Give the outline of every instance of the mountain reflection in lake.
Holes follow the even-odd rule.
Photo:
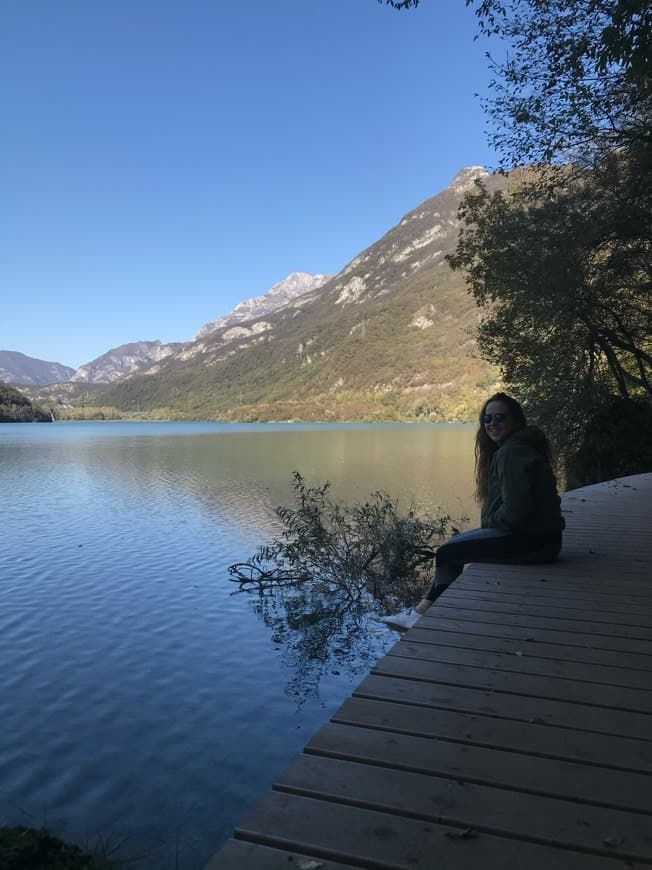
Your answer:
[[[330,603],[234,594],[227,566],[248,557],[279,530],[274,508],[291,501],[292,471],[298,468],[311,484],[331,480],[334,498],[351,503],[381,488],[407,505],[412,501],[456,515],[478,516],[472,500],[472,426],[246,426],[207,424],[106,424],[0,425],[0,466],[3,521],[0,530],[0,656],[4,675],[0,707],[0,819],[47,826],[83,844],[100,836],[115,841],[127,836],[126,855],[147,854],[142,870],[175,868],[177,837],[183,870],[199,869],[308,739],[352,691],[361,676],[396,639],[390,630],[357,614],[342,612]]]

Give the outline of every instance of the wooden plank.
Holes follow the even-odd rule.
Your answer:
[[[520,578],[522,587],[530,588],[540,582],[557,582],[560,586],[601,589],[605,587],[617,591],[628,591],[639,594],[649,594],[648,577],[650,561],[630,557],[620,563],[615,560],[605,559],[593,560],[585,554],[579,554],[571,559],[567,556],[555,564],[519,566],[526,571],[518,572],[518,565],[499,565],[492,563],[477,563],[469,565],[459,579],[475,578],[476,581],[499,580],[516,582]]]
[[[380,662],[292,764],[207,870],[269,870],[273,867],[328,868],[441,868],[503,870],[611,870],[652,865],[652,553],[648,529],[651,474],[591,487],[563,496],[567,525],[561,558],[555,565],[473,565]]]
[[[568,577],[568,582],[574,582],[578,576],[584,584],[594,577],[602,578],[611,577],[627,588],[644,590],[647,582],[647,569],[650,564],[649,551],[645,545],[633,552],[624,553],[620,556],[600,550],[594,550],[590,547],[580,550],[571,544],[563,549],[559,559],[553,563],[536,563],[525,565],[517,563],[474,563],[464,573],[497,578],[522,576],[527,582],[540,576],[561,578]]]
[[[584,603],[589,598],[598,606],[611,604],[627,606],[637,602],[648,608],[652,599],[652,588],[646,584],[639,590],[625,590],[619,585],[612,584],[600,586],[596,581],[584,584],[566,582],[558,579],[541,577],[534,583],[525,582],[522,577],[520,582],[510,578],[479,578],[466,572],[451,586],[446,594],[455,591],[462,591],[470,595],[476,592],[492,592],[498,595],[508,595],[514,599],[531,596],[546,598],[553,597],[562,607],[567,600],[572,605],[576,602]]]
[[[610,561],[627,566],[633,556],[649,561],[649,554],[645,533],[630,537],[629,533],[621,526],[612,534],[603,526],[593,532],[587,528],[580,528],[567,531],[564,536],[559,562],[562,566],[570,562],[576,562],[581,558],[588,563],[602,567],[608,567]]]
[[[597,522],[595,530],[587,526],[572,528],[568,528],[564,534],[561,555],[561,562],[565,561],[566,556],[575,553],[580,553],[590,556],[601,558],[607,556],[617,561],[626,562],[632,553],[640,553],[645,557],[649,558],[649,552],[646,548],[646,537],[644,532],[630,534],[625,527],[627,520],[622,516],[619,526],[611,530]]]
[[[592,523],[601,518],[604,524],[612,528],[623,525],[622,519],[637,518],[643,522],[633,526],[633,530],[644,528],[644,521],[649,518],[649,513],[646,514],[644,504],[642,507],[640,498],[631,500],[629,504],[621,499],[617,504],[610,504],[608,499],[601,499],[597,493],[592,494],[590,498],[586,498],[573,501],[570,492],[562,495],[563,505],[562,509],[564,516],[571,517],[573,527],[577,524]],[[618,511],[618,515],[614,517],[612,511]]]
[[[448,615],[452,618],[491,622],[497,625],[520,626],[564,631],[577,634],[593,634],[608,637],[622,637],[647,641],[651,641],[650,629],[644,627],[615,625],[604,622],[573,620],[567,620],[562,617],[556,618],[503,612],[486,608],[481,609],[469,607],[448,607],[445,602],[445,594],[438,600],[434,616],[439,617]],[[429,611],[421,618],[426,621],[431,618]]]
[[[622,858],[616,854],[610,857],[591,854],[588,865],[586,853],[551,847],[484,833],[480,834],[453,826],[419,821],[382,812],[372,811],[280,792],[271,792],[260,803],[253,812],[236,830],[239,838],[298,851],[308,850],[330,860],[340,860],[366,870],[433,870],[433,866],[455,870],[474,870],[491,867],[513,870],[550,870],[555,867],[574,870],[623,870]],[[635,862],[629,866],[641,870],[645,865]]]
[[[604,517],[604,507],[584,515],[576,509],[565,511],[565,516],[570,517],[564,535],[570,535],[583,533],[597,537],[604,533],[605,538],[613,541],[618,545],[620,550],[625,550],[628,540],[645,540],[645,523],[650,519],[637,512],[622,512],[618,518],[612,519],[609,525],[609,519]],[[618,536],[619,529],[627,534]]]
[[[413,704],[413,698],[422,698],[421,702],[433,707],[494,716],[498,718],[516,719],[525,722],[535,721],[544,724],[635,738],[643,741],[652,742],[652,732],[649,714],[638,713],[519,694],[505,693],[478,686],[436,682],[429,678],[432,672],[426,667],[420,668],[426,675],[421,681],[413,677],[405,679],[405,671],[414,674],[414,670],[401,667],[405,660],[386,658],[382,674],[373,669],[371,676],[364,680],[355,692],[356,696],[383,699],[404,699]]]
[[[606,541],[611,545],[611,555],[621,557],[628,553],[628,543],[631,539],[637,548],[642,547],[645,552],[646,529],[649,518],[639,518],[633,515],[629,516],[624,512],[617,518],[605,517],[605,511],[601,509],[590,516],[584,517],[577,509],[566,514],[567,524],[563,536],[562,555],[565,551],[567,542],[570,549],[584,552],[599,549],[601,542]],[[646,550],[648,559],[650,552]]]
[[[567,520],[566,534],[576,529],[592,529],[598,532],[603,528],[606,535],[614,536],[616,532],[626,526],[627,535],[637,536],[644,536],[645,530],[645,520],[650,518],[642,513],[639,507],[632,507],[629,511],[623,503],[611,507],[604,500],[601,504],[598,500],[592,503],[586,502],[565,506],[563,512]],[[612,509],[617,510],[620,514],[616,517],[604,516]],[[629,518],[642,520],[641,522],[633,524],[628,523]],[[621,545],[625,546],[624,538],[619,538]]]
[[[330,723],[323,727],[308,743],[305,753],[428,774],[460,781],[488,785],[620,809],[652,815],[652,778],[649,774],[625,772],[575,762],[544,758],[523,753],[521,749],[510,751],[442,741],[427,737],[408,735],[357,726]]]
[[[631,498],[624,498],[612,499],[606,498],[598,491],[589,492],[588,488],[584,493],[586,497],[582,499],[573,499],[571,491],[562,495],[562,511],[565,517],[570,517],[572,521],[567,521],[567,527],[572,527],[586,523],[595,524],[596,520],[602,522],[607,530],[630,527],[626,520],[630,517],[645,520],[647,507],[645,503],[646,497],[646,492],[630,493]],[[640,530],[645,528],[644,524],[637,523],[632,525],[632,530]],[[646,485],[649,494],[649,484]]]
[[[554,565],[555,570],[550,570],[550,566],[538,566],[540,570],[526,575],[484,570],[479,570],[479,563],[468,567],[455,583],[455,587],[461,587],[467,584],[479,588],[486,588],[491,586],[502,587],[501,591],[509,590],[524,593],[537,591],[548,596],[552,587],[558,595],[580,595],[595,592],[599,598],[606,596],[621,598],[632,595],[649,601],[652,590],[642,574],[641,567],[630,562],[627,575],[620,569],[616,578],[613,577],[614,571],[608,568],[602,571],[591,568],[591,578],[584,577],[575,572],[571,565]],[[488,563],[481,568],[488,568]]]
[[[619,573],[613,572],[598,573],[591,571],[573,571],[572,580],[568,579],[571,575],[556,577],[544,574],[527,576],[520,576],[520,583],[515,576],[499,572],[488,572],[479,580],[478,563],[468,567],[451,587],[450,591],[464,587],[466,583],[484,583],[485,588],[493,587],[499,592],[516,591],[525,595],[539,591],[555,601],[555,596],[575,595],[582,600],[593,600],[594,593],[596,604],[604,595],[610,595],[612,599],[620,601],[639,600],[649,606],[651,590],[649,582],[645,580],[631,581],[626,584],[622,581]],[[644,572],[639,572],[637,576],[642,577]],[[649,572],[652,576],[652,567]]]
[[[605,537],[612,539],[622,549],[626,548],[626,540],[644,537],[646,517],[641,515],[639,510],[627,511],[620,505],[609,506],[603,503],[584,513],[586,509],[585,505],[574,506],[563,510],[563,514],[566,519],[566,526],[565,535],[571,535],[586,531],[590,535],[599,536],[600,530],[604,530]],[[609,517],[604,515],[611,510],[622,511],[618,517]],[[618,539],[617,534],[619,529],[627,533]]]
[[[514,655],[520,651],[525,655],[554,661],[575,662],[590,665],[599,665],[608,666],[625,673],[639,671],[652,675],[652,649],[650,655],[619,652],[616,656],[613,651],[574,645],[538,642],[532,637],[516,637],[488,636],[463,632],[422,629],[419,625],[410,630],[406,638],[413,642],[426,643],[437,646],[470,650],[483,650],[488,652]]]
[[[565,562],[567,556],[581,553],[593,557],[612,560],[625,563],[633,555],[639,556],[645,559],[649,558],[645,533],[634,533],[630,535],[622,525],[618,529],[614,529],[611,533],[604,527],[593,530],[585,526],[580,528],[567,530],[564,535],[560,561]],[[623,524],[628,521],[621,517]]]
[[[632,499],[629,504],[624,500],[613,501],[610,503],[609,499],[601,498],[598,493],[592,493],[589,498],[576,500],[573,504],[569,492],[562,496],[562,511],[564,516],[571,517],[574,525],[586,522],[590,523],[601,517],[607,526],[613,528],[623,524],[623,519],[638,519],[643,522],[650,517],[645,512],[645,505],[641,505],[641,499]],[[632,528],[645,527],[640,524]],[[617,516],[613,513],[617,511]]]
[[[589,600],[585,591],[572,596],[565,592],[550,591],[543,587],[532,589],[521,588],[516,592],[496,587],[484,589],[467,584],[455,582],[446,592],[446,600],[459,602],[472,600],[478,602],[506,603],[520,609],[531,605],[549,608],[553,604],[555,611],[565,618],[580,613],[584,618],[590,613],[599,613],[603,615],[622,614],[630,617],[634,608],[637,616],[652,617],[652,593],[648,596],[627,596],[622,594],[599,597],[599,592],[594,592]]]
[[[461,782],[429,775],[304,754],[291,763],[277,781],[276,788],[310,797],[316,797],[378,811],[395,813],[428,822],[442,823],[549,845],[561,845],[568,849],[580,849],[592,854],[609,856],[615,853],[623,858],[652,864],[652,827],[649,816],[532,794]],[[616,836],[622,841],[616,846],[606,846],[604,840]]]
[[[287,851],[231,838],[217,855],[205,866],[204,870],[279,870],[284,867],[288,870],[350,870],[350,866],[324,859],[314,855]]]
[[[528,587],[541,578],[567,586],[591,587],[591,578],[596,578],[598,582],[593,584],[597,589],[606,582],[607,578],[611,578],[616,589],[622,589],[643,594],[649,590],[646,580],[651,557],[643,558],[639,555],[620,558],[604,558],[600,555],[591,555],[588,551],[580,552],[569,549],[562,550],[562,555],[555,563],[535,564],[529,565],[486,563],[475,563],[466,568],[460,579],[474,578],[479,582],[486,580],[503,579],[518,582],[520,577],[521,585]]]
[[[647,508],[644,502],[645,490],[649,491],[649,474],[637,476],[643,487],[632,487],[632,491],[611,492],[606,489],[606,482],[567,492],[562,497],[564,509],[580,511],[584,516],[584,509],[589,517],[597,511],[603,510],[614,523],[618,519],[618,515],[612,512],[617,511],[624,513],[640,515]]]
[[[617,519],[611,526],[605,520],[603,508],[584,514],[575,509],[564,511],[567,521],[567,526],[563,536],[584,533],[598,537],[603,533],[605,538],[612,540],[624,551],[629,540],[645,540],[645,522],[650,519],[637,512],[627,512],[623,511]],[[618,532],[627,524],[626,536],[618,536]]]
[[[646,741],[567,728],[561,729],[538,721],[526,722],[503,719],[476,713],[434,708],[420,702],[424,697],[413,691],[408,697],[400,692],[404,681],[384,681],[384,691],[378,690],[374,684],[377,678],[369,677],[369,688],[374,697],[361,696],[348,699],[333,716],[332,721],[339,724],[346,724],[456,743],[520,752],[528,755],[576,762],[652,775],[652,744]],[[389,700],[375,700],[384,694]],[[408,688],[419,688],[418,683]]]
[[[495,669],[433,662],[426,658],[406,658],[388,653],[371,671],[375,674],[463,686],[479,689],[488,689],[497,693],[570,702],[578,705],[591,705],[595,707],[594,715],[601,715],[601,710],[628,712],[643,730],[643,735],[652,740],[652,694],[632,689],[536,675],[502,671]]]
[[[637,493],[642,491],[637,487],[633,487],[634,491],[628,495],[624,493],[619,494],[616,505],[612,495],[601,490],[605,483],[580,488],[580,490],[570,490],[562,495],[562,500],[564,512],[579,511],[581,516],[592,517],[597,511],[606,509],[610,512],[617,508],[622,514],[639,516],[644,520],[646,516],[646,505]],[[647,488],[649,492],[649,474],[637,476],[643,483],[643,496]],[[610,517],[615,518],[613,513],[609,513]]]
[[[553,586],[539,579],[539,586],[529,587],[523,583],[510,585],[496,581],[490,584],[489,581],[479,582],[460,578],[445,592],[447,597],[483,599],[486,594],[495,597],[499,596],[504,600],[516,603],[523,603],[529,600],[536,604],[554,601],[559,609],[571,608],[575,609],[584,607],[588,597],[588,589],[571,589],[561,585]],[[590,591],[590,597],[593,609],[608,610],[612,607],[618,612],[626,612],[634,606],[642,608],[643,612],[652,611],[652,587],[645,595],[624,593],[618,587],[601,590],[594,586]]]
[[[652,674],[648,671],[636,671],[594,664],[584,664],[574,661],[539,659],[529,654],[529,645],[520,647],[510,654],[456,648],[417,642],[411,631],[409,637],[405,637],[389,651],[388,655],[431,661],[439,663],[506,671],[526,675],[532,675],[586,682],[601,686],[619,687],[640,690],[640,698],[647,702],[645,709],[652,711]],[[626,696],[621,696],[626,707]]]
[[[576,508],[572,511],[564,512],[567,522],[564,539],[575,539],[577,546],[599,544],[603,541],[608,543],[615,554],[621,554],[626,552],[630,541],[635,546],[644,546],[646,525],[649,521],[649,516],[645,517],[636,512],[629,513],[623,512],[619,517],[611,519],[604,517],[604,508],[584,517]],[[619,506],[614,509],[619,510]]]
[[[534,641],[543,644],[556,644],[571,645],[586,649],[599,649],[616,653],[633,653],[647,658],[652,656],[652,641],[637,639],[625,639],[618,636],[607,636],[555,630],[547,627],[518,626],[500,621],[471,620],[460,618],[450,609],[444,611],[437,608],[431,608],[427,615],[416,624],[416,630],[433,633],[452,632],[460,632],[508,639],[512,638],[523,642]],[[613,657],[620,659],[619,655]]]
[[[609,546],[608,542],[600,544],[596,542],[592,548],[583,551],[573,548],[571,543],[568,551],[563,551],[557,564],[560,574],[567,573],[577,577],[584,581],[597,577],[600,582],[609,577],[615,582],[622,583],[623,587],[639,588],[644,589],[650,561],[646,545],[641,543],[640,547],[633,546],[627,553],[615,554],[614,548]]]
[[[437,600],[437,607],[453,607],[471,611],[511,614],[541,618],[551,618],[568,626],[570,630],[574,630],[573,622],[581,625],[588,623],[601,627],[596,632],[602,634],[605,626],[613,630],[636,630],[636,635],[652,640],[652,618],[640,613],[638,608],[631,608],[629,612],[623,613],[595,610],[588,601],[585,609],[572,610],[558,608],[554,599],[544,606],[528,600],[521,604],[494,595],[492,601],[490,597],[462,596],[456,595],[451,588],[451,594],[446,593]]]
[[[561,553],[557,563],[562,569],[586,566],[602,570],[618,569],[631,570],[634,562],[640,561],[644,564],[649,562],[649,552],[644,535],[637,539],[630,540],[623,529],[620,533],[621,539],[611,538],[607,535],[596,532],[594,538],[590,532],[581,529],[574,533],[569,533],[565,535]],[[624,550],[622,543],[622,538],[628,539],[628,547]]]
[[[539,580],[536,585],[512,584],[504,579],[496,581],[487,581],[481,586],[473,581],[460,578],[444,593],[448,597],[478,599],[484,594],[495,597],[499,597],[504,601],[521,604],[529,601],[534,604],[554,603],[559,613],[564,608],[583,609],[590,600],[593,610],[609,610],[610,606],[614,606],[616,612],[624,612],[639,606],[648,616],[647,611],[652,611],[652,587],[646,587],[644,594],[629,594],[619,588],[615,590],[612,585],[601,588],[595,582],[583,588],[570,588],[564,584],[556,584],[543,579]]]

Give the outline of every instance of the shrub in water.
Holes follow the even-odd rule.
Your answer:
[[[428,570],[432,567],[437,543],[457,531],[448,515],[433,518],[426,514],[418,516],[413,506],[401,515],[398,503],[383,491],[374,492],[367,502],[341,506],[331,498],[329,482],[310,488],[299,472],[294,471],[294,507],[278,507],[276,513],[282,525],[281,536],[271,543],[260,547],[248,561],[230,566],[231,579],[245,589],[264,595],[280,588],[299,587],[309,583],[313,591],[325,595],[327,599],[378,610],[393,610],[418,596],[426,583]]]

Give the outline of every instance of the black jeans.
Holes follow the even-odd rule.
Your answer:
[[[482,528],[468,531],[455,536],[439,547],[436,556],[436,568],[433,582],[425,598],[433,601],[460,575],[466,563],[473,562],[506,563],[542,563],[554,561],[561,550],[562,538],[561,532],[539,531],[509,531]]]

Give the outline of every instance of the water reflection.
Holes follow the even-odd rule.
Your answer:
[[[384,617],[421,599],[432,571],[436,546],[462,524],[443,515],[417,514],[414,510],[402,511],[391,497],[381,491],[349,506],[333,499],[329,482],[311,486],[298,471],[294,471],[294,505],[276,509],[281,528],[272,542],[260,547],[247,561],[233,564],[228,570],[242,592],[259,595],[255,610],[273,632],[274,640],[283,648],[295,674],[287,689],[301,701],[318,695],[319,679],[334,662],[355,674],[355,664],[376,659],[378,630],[371,632],[370,615],[374,613]]]
[[[145,493],[155,511],[157,502],[166,507],[172,496],[181,503],[192,500],[215,527],[225,525],[246,540],[267,540],[278,528],[274,508],[291,500],[292,472],[298,469],[312,485],[330,481],[338,501],[347,502],[363,499],[381,489],[405,506],[412,502],[432,512],[477,519],[477,507],[473,499],[473,425],[397,425],[233,426],[212,424],[165,424],[108,424],[54,424],[46,429],[60,438],[42,439],[37,452],[32,442],[10,444],[18,468],[22,462],[39,463],[46,480],[65,481],[65,495],[84,498],[99,487],[112,497],[135,491]],[[55,466],[65,474],[49,474]]]
[[[255,595],[252,604],[254,611],[271,631],[272,639],[280,653],[283,666],[291,674],[286,686],[286,693],[296,701],[299,707],[307,700],[318,698],[320,682],[324,676],[346,674],[350,677],[369,670],[382,654],[386,640],[386,632],[380,629],[370,616],[368,608],[348,602],[333,596],[327,597],[308,584],[300,588],[277,590],[269,595]]]
[[[3,814],[24,822],[23,809],[39,824],[55,819],[58,832],[81,842],[96,832],[116,839],[131,834],[135,850],[159,840],[163,851],[142,870],[170,870],[176,865],[172,834],[182,824],[182,867],[199,869],[283,767],[352,690],[350,674],[367,670],[394,638],[383,625],[376,628],[365,613],[344,612],[333,599],[314,599],[312,591],[268,599],[234,594],[227,566],[250,555],[279,530],[274,508],[291,502],[293,469],[299,469],[311,484],[331,480],[336,501],[359,501],[375,490],[457,515],[472,512],[472,427],[240,427],[173,424],[54,424],[42,426],[0,426],[0,500],[4,509],[0,533],[0,651],[5,677],[0,703],[0,793]]]
[[[82,572],[89,545],[96,560],[107,559],[101,548],[114,548],[110,563],[121,563],[116,546],[138,572],[157,573],[160,561],[168,578],[176,570],[180,580],[206,568],[231,593],[227,570],[230,561],[246,560],[260,543],[271,541],[281,530],[274,509],[292,501],[292,472],[298,468],[311,485],[331,481],[333,498],[342,504],[362,500],[381,488],[406,508],[412,501],[435,514],[475,515],[477,510],[472,498],[472,446],[474,427],[460,425],[276,426],[228,426],[176,424],[55,424],[30,431],[30,440],[19,436],[0,441],[0,459],[11,451],[16,500],[25,499],[23,509],[40,533],[48,525],[55,558],[65,558]],[[283,650],[283,664],[291,673],[287,691],[297,698],[316,695],[318,675],[335,670],[354,672],[376,655],[378,630],[364,613],[345,612],[334,602],[307,600],[316,593],[305,590],[301,596],[287,593],[256,602],[255,610]],[[218,546],[214,555],[195,547],[194,516],[198,516]],[[42,489],[37,503],[17,478],[26,474],[40,481]],[[100,522],[101,528],[85,536],[89,516]],[[216,557],[213,566],[200,565],[209,555]],[[115,567],[118,578],[124,575],[124,567]],[[179,548],[184,550],[182,563],[176,553]]]

